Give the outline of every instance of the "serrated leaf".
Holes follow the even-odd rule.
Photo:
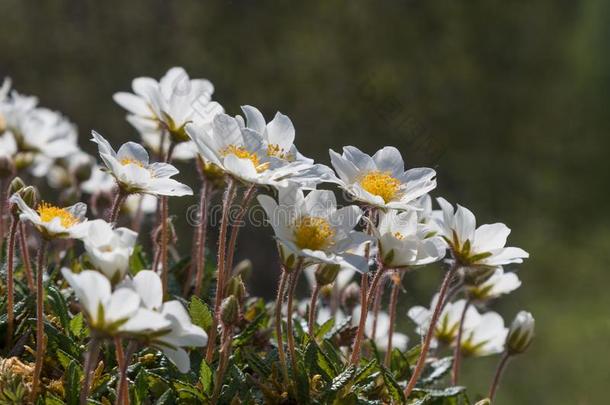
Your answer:
[[[176,399],[173,390],[169,389],[167,389],[155,403],[155,405],[172,405],[176,403]]]
[[[430,373],[423,377],[421,381],[423,385],[427,385],[432,383],[442,378],[451,370],[453,362],[453,357],[449,356],[435,361],[428,366],[433,369]]]
[[[65,299],[56,287],[52,285],[49,285],[46,290],[47,290],[47,300],[51,307],[53,312],[59,319],[63,329],[66,334],[70,335],[70,322],[67,305]]]
[[[315,335],[318,339],[324,336],[330,331],[331,331],[333,327],[335,322],[335,318],[331,318],[325,322],[317,328]]]
[[[393,403],[397,403],[401,404],[405,402],[405,398],[402,389],[389,370],[383,366],[380,366],[382,373],[383,379],[388,392],[393,399]]]
[[[213,324],[213,315],[208,307],[199,297],[193,296],[189,305],[189,313],[191,317],[193,323],[208,332]]]
[[[378,364],[375,360],[371,360],[364,366],[358,369],[358,371],[355,376],[354,379],[354,383],[356,384],[364,380],[365,379],[378,369],[377,364]]]
[[[351,381],[354,376],[356,372],[356,366],[350,365],[341,373],[334,378],[328,390],[328,393],[335,394],[342,389]]]
[[[260,326],[265,318],[267,317],[267,314],[263,312],[258,315],[252,322],[248,324],[245,329],[234,338],[233,343],[233,347],[237,348],[243,346],[249,342],[250,340],[260,328]]]
[[[134,384],[134,399],[135,405],[142,405],[146,399],[148,392],[148,385],[146,379],[144,370],[140,370],[136,376]]]
[[[208,365],[205,360],[202,360],[201,363],[199,375],[199,380],[202,384],[203,392],[210,395],[213,384],[213,373]]]
[[[70,320],[69,325],[69,329],[72,335],[78,338],[82,337],[82,336],[84,329],[84,318],[82,313],[79,313]]]
[[[64,384],[65,392],[66,404],[71,405],[77,405],[79,401],[79,395],[82,387],[80,385],[80,367],[76,361],[71,361],[66,372],[64,376]]]

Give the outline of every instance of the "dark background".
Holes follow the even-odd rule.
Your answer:
[[[328,151],[351,143],[370,153],[387,144],[400,148],[409,166],[429,165],[438,169],[438,194],[471,208],[481,223],[503,221],[513,229],[510,244],[526,248],[533,257],[520,267],[523,288],[494,305],[509,321],[521,307],[533,312],[537,321],[537,340],[530,352],[510,365],[497,402],[501,404],[602,404],[607,396],[610,330],[609,259],[608,171],[610,64],[610,3],[603,1],[478,1],[277,2],[57,1],[5,0],[0,3],[0,76],[10,75],[19,91],[40,96],[43,105],[62,111],[79,125],[82,145],[92,153],[88,132],[94,127],[116,144],[139,138],[111,97],[114,92],[129,89],[132,78],[143,75],[159,78],[171,65],[184,66],[192,77],[208,77],[216,86],[215,98],[233,115],[242,103],[258,106],[269,119],[277,109],[291,117],[297,129],[297,143],[303,153],[328,164]],[[276,273],[272,241],[255,229],[243,233],[240,256],[253,258],[255,266],[250,286],[253,294],[273,295]],[[426,304],[442,275],[436,266],[408,277],[400,314],[414,303]],[[473,394],[485,392],[497,358],[467,361],[464,382]],[[173,199],[172,212],[179,213],[196,200]],[[178,176],[195,188],[197,183],[191,169]],[[191,240],[185,219],[179,214],[185,245]],[[412,332],[413,326],[404,316],[399,329]]]

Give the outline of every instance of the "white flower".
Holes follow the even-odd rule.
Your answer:
[[[12,79],[11,81],[10,77],[5,77],[3,81],[2,85],[0,88],[0,103],[5,101],[7,97],[10,90],[12,83]]]
[[[18,137],[22,127],[22,123],[35,108],[38,103],[37,97],[21,95],[17,91],[13,90],[10,95],[10,97],[6,97],[6,93],[9,89],[4,87],[7,83],[5,80],[3,87],[3,92],[4,100],[0,104],[0,114],[3,118],[7,130],[13,132],[16,137]]]
[[[323,263],[349,268],[363,272],[368,270],[366,261],[363,257],[348,252],[370,239],[367,235],[353,230],[362,215],[360,208],[354,205],[337,209],[335,196],[330,190],[313,190],[305,197],[302,190],[294,186],[279,189],[278,204],[272,197],[261,195],[257,199],[265,211],[281,246],[284,263],[294,262],[296,255],[304,260],[304,264]]]
[[[322,181],[322,175],[324,170],[321,165],[313,165],[307,160],[288,160],[269,153],[269,146],[262,134],[248,128],[244,128],[242,121],[224,114],[219,114],[214,119],[210,128],[194,125],[187,125],[187,132],[197,146],[199,153],[205,160],[218,166],[223,171],[244,182],[253,184],[273,186],[285,186],[291,181],[310,188]]]
[[[155,272],[148,270],[141,270],[128,284],[142,297],[142,304],[146,309],[161,314],[170,324],[168,332],[161,334],[155,334],[152,339],[151,344],[163,351],[166,356],[175,364],[180,371],[184,373],[191,369],[189,355],[183,347],[201,347],[207,345],[207,335],[200,327],[193,325],[190,318],[183,305],[177,300],[170,301],[163,303],[163,293],[161,280]]]
[[[353,146],[345,146],[342,156],[330,149],[331,162],[337,174],[332,180],[349,193],[356,200],[368,205],[382,208],[405,209],[415,207],[415,200],[436,187],[436,172],[429,168],[416,168],[405,171],[403,160],[398,150],[393,147],[384,147],[371,157]]]
[[[390,316],[384,311],[379,311],[377,315],[376,330],[374,342],[378,349],[385,351],[387,350],[388,340],[390,329]],[[392,346],[402,351],[406,350],[408,343],[408,336],[402,333],[397,332],[393,332],[392,339]],[[370,313],[366,320],[365,329],[365,334],[369,337],[373,336],[373,327],[375,323],[375,315]],[[360,318],[361,308],[360,304],[354,308],[352,316],[352,322],[354,325],[358,325]]]
[[[137,233],[127,228],[121,228],[113,229],[112,225],[102,220],[90,221],[87,232],[83,240],[85,249],[92,264],[108,278],[112,282],[116,283],[123,279],[129,267],[129,259],[133,251],[137,236]]]
[[[434,236],[428,238],[429,228],[422,224],[418,223],[418,214],[412,210],[400,213],[394,210],[381,214],[379,224],[375,231],[379,246],[379,257],[386,268],[401,268],[428,264],[440,260],[445,256],[446,246],[442,239]]]
[[[112,175],[109,174],[105,171],[98,165],[95,165],[92,169],[90,178],[84,182],[79,185],[82,191],[88,194],[109,193],[113,191],[116,185],[116,182]]]
[[[128,193],[138,193],[167,196],[176,196],[193,195],[192,188],[169,178],[179,172],[175,167],[167,163],[149,163],[149,155],[142,146],[133,142],[128,142],[122,145],[116,153],[106,139],[96,132],[92,130],[92,140],[98,144],[99,153],[106,166],[121,188]]]
[[[125,212],[132,217],[135,217],[139,214],[152,214],[156,212],[158,204],[158,200],[155,196],[144,194],[140,195],[131,195],[126,198],[124,205]]]
[[[493,299],[505,294],[507,294],[515,290],[521,286],[521,282],[516,274],[511,272],[504,272],[503,267],[498,267],[488,279],[478,285],[468,287],[468,293],[471,298],[479,301],[483,301]]]
[[[14,137],[11,132],[4,132],[3,134],[0,129],[0,158],[7,158],[12,159],[17,151],[17,145]]]
[[[448,345],[453,344],[456,337],[457,337],[460,320],[467,300],[462,299],[452,303],[450,302],[445,305],[437,322],[435,329],[431,346],[436,347],[439,342]],[[421,335],[426,334],[438,299],[438,294],[434,295],[429,309],[421,306],[415,306],[409,309],[408,316],[417,324],[416,332]],[[470,305],[467,310],[464,323],[464,329],[470,329],[477,325],[480,319],[480,315],[474,307]]]
[[[216,114],[223,112],[222,108],[218,103],[210,101],[215,88],[210,81],[203,79],[190,79],[184,68],[172,67],[158,82],[154,79],[147,77],[140,77],[133,80],[132,87],[134,94],[123,92],[116,93],[113,97],[115,101],[129,112],[128,121],[142,133],[147,135],[156,134],[159,143],[164,130],[168,130],[174,142],[184,142],[189,140],[185,133],[185,127],[186,123],[208,124]]]
[[[102,335],[136,335],[168,330],[171,322],[155,312],[141,307],[141,298],[136,292],[128,288],[118,288],[113,293],[110,283],[106,277],[94,270],[85,270],[77,274],[73,273],[65,267],[62,271],[63,276],[73,289],[76,296],[82,306],[91,329]]]
[[[18,193],[11,195],[10,202],[16,204],[20,211],[20,220],[31,222],[44,237],[49,239],[54,238],[71,238],[78,239],[83,238],[89,225],[85,216],[88,207],[83,203],[79,203],[65,208],[61,208],[44,202],[40,204],[36,210],[29,207]]]
[[[438,217],[435,221],[439,234],[447,241],[460,264],[464,266],[498,266],[513,263],[522,263],[524,258],[528,258],[529,254],[522,249],[515,247],[505,247],[507,238],[511,230],[503,223],[486,224],[476,228],[476,220],[474,214],[466,208],[458,205],[455,211],[452,205],[443,198],[436,198],[442,210],[442,218]]]
[[[465,326],[463,331],[460,348],[461,352],[467,356],[485,356],[493,354],[500,353],[504,350],[504,344],[509,330],[504,325],[504,320],[499,314],[490,311],[479,316],[478,322],[474,325]]]

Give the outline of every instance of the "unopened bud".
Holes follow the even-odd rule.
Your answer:
[[[35,208],[38,203],[38,193],[37,189],[33,186],[27,186],[22,189],[18,192],[21,197],[28,206],[33,208],[34,206]]]
[[[520,311],[515,318],[512,323],[508,333],[505,346],[509,354],[517,354],[525,352],[530,345],[534,337],[535,321],[531,313],[524,311]]]
[[[15,169],[15,166],[12,159],[8,156],[0,156],[0,178],[4,178],[9,177],[12,175]]]
[[[228,283],[227,288],[227,294],[235,297],[240,304],[245,299],[246,295],[246,289],[242,279],[241,275],[239,275],[231,278]]]
[[[252,271],[252,267],[253,267],[252,263],[249,259],[245,259],[241,261],[234,267],[233,272],[234,275],[239,275],[243,279],[247,279],[250,275]]]
[[[93,167],[93,162],[86,160],[81,160],[72,168],[72,172],[77,182],[81,183],[86,181],[90,179],[92,173]]]
[[[340,265],[321,265],[316,268],[315,272],[315,276],[316,282],[319,286],[324,286],[330,284],[334,282],[340,269]]]
[[[11,182],[9,188],[9,195],[13,195],[14,193],[18,192],[27,186],[25,184],[19,177],[15,177]]]
[[[31,165],[34,159],[34,154],[31,152],[20,152],[22,153],[17,153],[14,160],[16,170],[19,171],[25,169]]]
[[[359,304],[360,300],[360,286],[355,282],[351,282],[344,290],[342,296],[342,303],[347,313],[352,313],[353,309]]]
[[[493,275],[497,268],[498,267],[482,266],[473,266],[471,267],[461,267],[460,271],[462,272],[462,278],[464,285],[472,287],[477,286],[486,281]]]
[[[226,326],[232,326],[236,324],[239,319],[239,305],[237,299],[231,295],[223,300],[220,307],[222,323]]]

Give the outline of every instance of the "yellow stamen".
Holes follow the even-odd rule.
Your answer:
[[[267,155],[270,156],[276,157],[280,159],[288,161],[292,161],[294,160],[294,156],[293,155],[289,153],[284,151],[278,144],[269,144],[267,148]]]
[[[51,222],[54,218],[59,218],[62,226],[68,228],[80,222],[81,221],[66,209],[54,206],[45,202],[42,202],[37,209],[37,211],[40,216],[42,222]]]
[[[397,196],[401,184],[399,180],[393,177],[389,172],[376,171],[372,171],[364,175],[360,180],[360,184],[363,188],[365,190],[372,194],[380,197],[387,203]]]
[[[247,150],[245,147],[236,145],[229,145],[221,151],[221,156],[226,156],[232,154],[239,158],[244,159],[250,160],[253,164],[257,172],[263,172],[269,168],[269,163],[261,163],[257,155]]]
[[[404,235],[403,234],[399,232],[395,232],[394,235],[395,238],[399,240],[403,240],[404,239]]]
[[[326,219],[319,217],[310,217],[306,216],[298,220],[295,225],[294,232],[295,242],[298,247],[302,249],[320,250],[327,247],[332,244],[332,240],[335,234],[334,230]]]
[[[120,160],[120,163],[124,166],[131,164],[133,164],[140,167],[144,167],[144,164],[140,161],[136,159],[129,158],[125,158]]]

